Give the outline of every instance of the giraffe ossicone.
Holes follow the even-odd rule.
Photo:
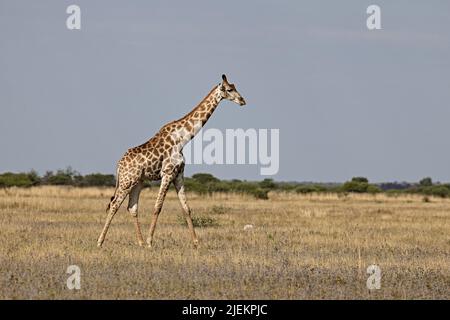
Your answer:
[[[149,140],[143,144],[129,149],[118,162],[116,174],[116,189],[107,208],[107,216],[105,224],[97,242],[97,246],[102,246],[107,232],[112,220],[125,198],[129,196],[128,210],[134,219],[138,244],[143,246],[144,242],[138,218],[138,208],[139,196],[142,189],[144,180],[162,180],[157,197],[153,213],[148,237],[146,242],[148,246],[152,247],[153,237],[158,217],[161,211],[164,200],[170,184],[174,184],[191,236],[194,246],[197,247],[198,241],[191,218],[191,210],[187,204],[184,185],[184,158],[182,152],[183,148],[203,127],[222,100],[229,100],[243,106],[246,102],[236,89],[235,85],[229,83],[225,75],[222,75],[222,82],[213,88],[203,100],[190,112],[180,119],[166,124]]]

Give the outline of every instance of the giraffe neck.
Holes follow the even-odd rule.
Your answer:
[[[215,86],[201,102],[190,112],[180,119],[175,122],[175,132],[177,137],[177,141],[182,147],[193,138],[200,130],[205,124],[211,116],[215,110],[222,99],[219,88],[219,86]]]

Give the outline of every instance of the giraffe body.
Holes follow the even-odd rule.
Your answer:
[[[144,245],[143,239],[138,218],[138,208],[139,196],[142,189],[144,180],[162,180],[153,213],[147,244],[151,246],[158,216],[161,210],[166,194],[171,183],[174,185],[189,228],[195,248],[198,243],[197,237],[192,222],[190,210],[186,202],[184,187],[184,158],[182,152],[184,145],[190,141],[210,117],[222,99],[227,99],[245,106],[245,101],[237,91],[233,84],[229,84],[224,74],[220,85],[215,86],[199,105],[181,119],[171,122],[162,127],[152,138],[143,144],[129,149],[119,161],[117,168],[117,179],[116,190],[107,209],[108,215],[103,229],[98,240],[98,246],[102,245],[112,219],[126,197],[129,196],[128,210],[134,218],[137,236],[139,245]]]

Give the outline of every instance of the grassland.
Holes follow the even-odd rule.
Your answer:
[[[197,228],[201,245],[198,250],[193,249],[187,228],[180,221],[181,210],[174,192],[169,193],[156,229],[154,249],[137,247],[132,219],[124,205],[114,219],[103,248],[96,248],[96,241],[104,222],[106,206],[113,190],[96,188],[37,187],[26,189],[0,189],[0,298],[5,299],[118,299],[187,299],[428,299],[435,298],[450,299],[450,200],[433,198],[428,201],[419,196],[388,197],[384,195],[314,195],[270,194],[270,200],[257,200],[241,195],[219,194],[208,197],[188,194],[194,215],[207,222],[203,228]],[[147,189],[141,195],[140,216],[146,232],[157,190]],[[372,264],[378,265],[382,270],[381,290],[368,290],[366,268]],[[66,288],[67,267],[74,264],[81,268],[81,290],[70,290]],[[252,224],[255,228],[243,231],[246,224]]]

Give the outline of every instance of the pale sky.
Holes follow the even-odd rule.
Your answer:
[[[186,114],[219,82],[222,73],[226,73],[247,101],[247,106],[242,108],[230,102],[222,102],[205,128],[280,129],[280,168],[275,180],[342,182],[354,176],[366,176],[372,181],[416,181],[425,176],[441,181],[450,181],[450,1],[233,1],[32,1],[0,0],[0,172],[36,170],[41,173],[70,166],[83,173],[99,172],[114,173],[117,162],[126,149],[146,141],[164,124]],[[185,173],[208,172],[221,178],[258,180],[263,178],[257,165],[189,165]],[[366,26],[366,8],[371,4],[380,5],[382,30],[369,31]],[[81,7],[81,30],[67,30],[66,25],[66,7],[75,3]]]

